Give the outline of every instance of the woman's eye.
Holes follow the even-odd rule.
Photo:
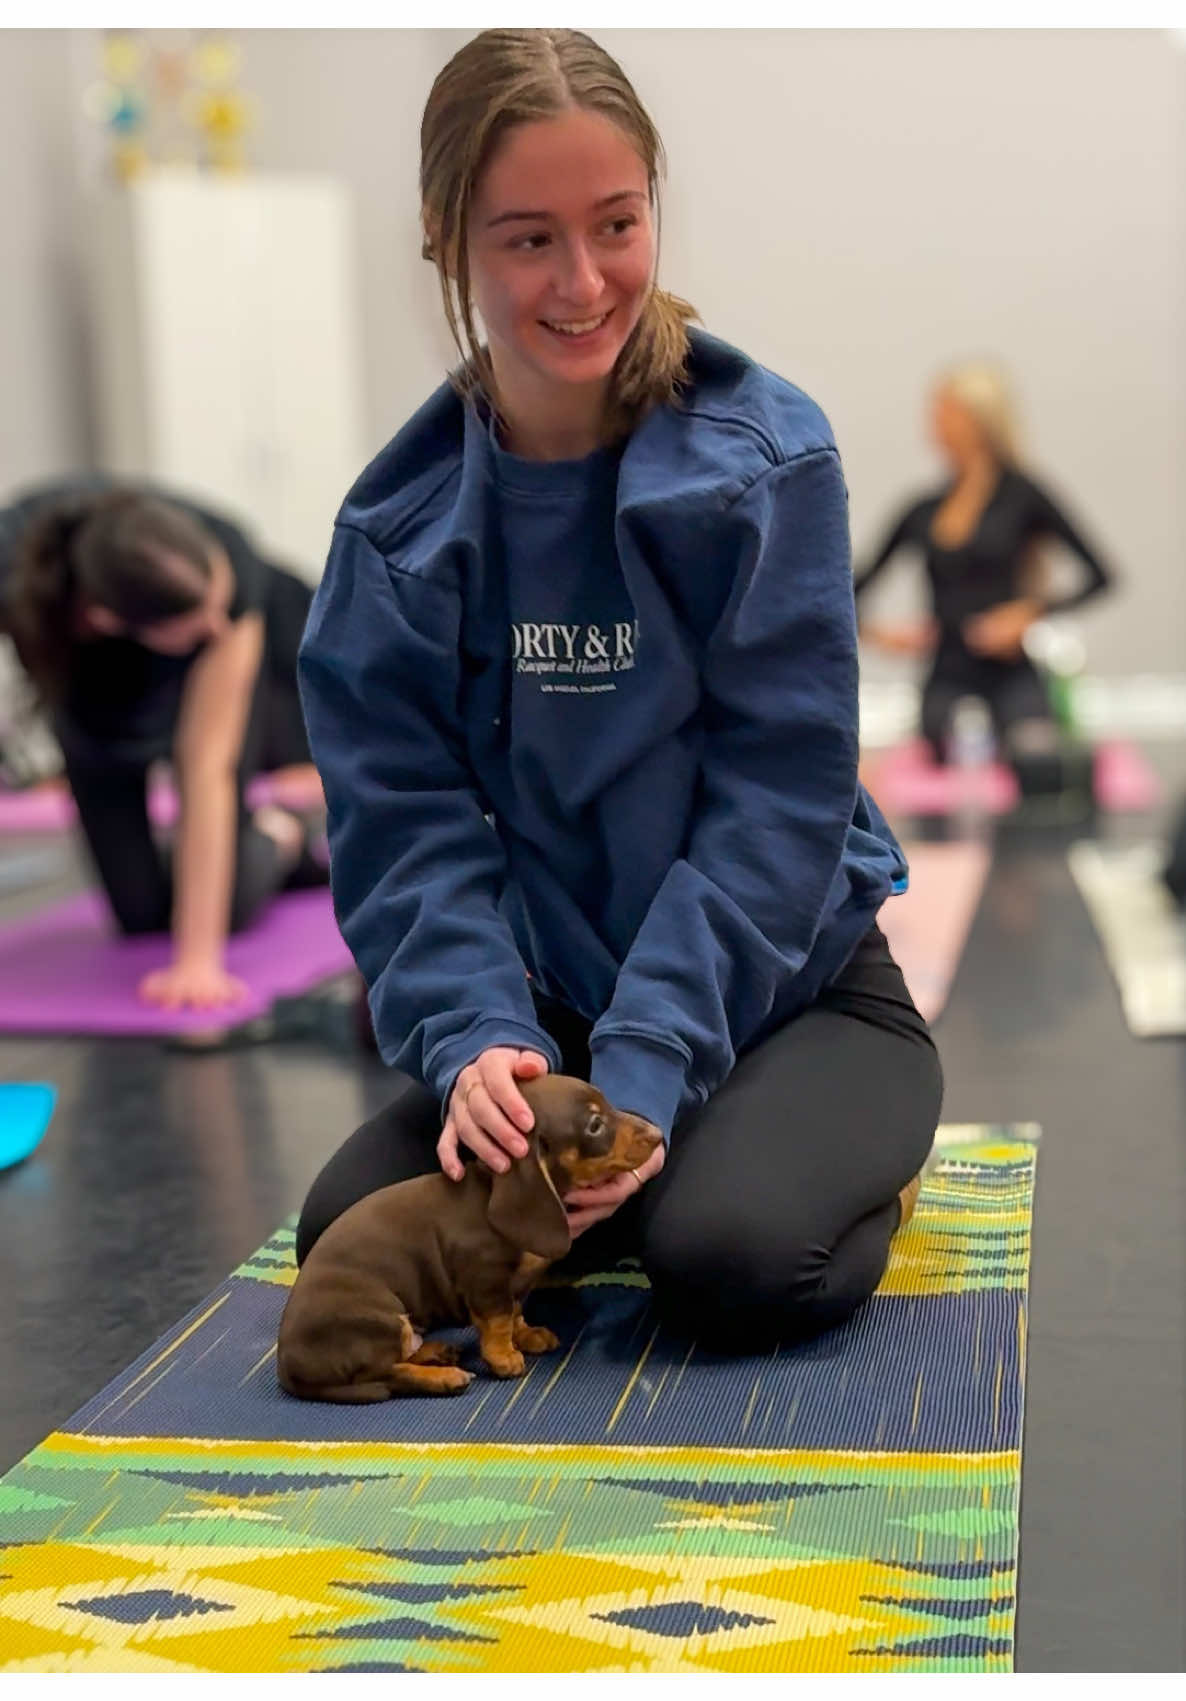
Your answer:
[[[611,221],[606,228],[612,236],[622,236],[637,225],[638,221],[636,216],[630,215],[625,215]]]
[[[512,249],[532,252],[537,251],[547,244],[550,238],[546,232],[537,232],[515,238],[510,245]]]

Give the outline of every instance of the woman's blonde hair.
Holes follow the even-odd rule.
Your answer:
[[[994,453],[1003,464],[1016,465],[1020,455],[1020,438],[1016,408],[1010,385],[1003,370],[991,361],[976,360],[959,364],[938,376],[937,388],[953,397],[975,418]]]
[[[422,118],[420,184],[425,256],[436,263],[447,321],[463,362],[453,381],[464,396],[481,391],[495,407],[498,403],[491,361],[475,332],[468,257],[468,221],[475,188],[500,139],[515,125],[551,117],[575,107],[598,113],[613,122],[634,146],[646,169],[652,204],[656,209],[665,160],[659,135],[620,66],[595,42],[581,31],[553,29],[495,30],[482,31],[455,54],[434,81]],[[686,375],[688,320],[696,316],[690,305],[652,284],[643,311],[614,368],[611,392],[611,430],[626,430],[651,406],[674,400]]]

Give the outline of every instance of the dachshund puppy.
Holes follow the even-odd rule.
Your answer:
[[[433,1327],[471,1322],[478,1328],[481,1357],[496,1377],[518,1377],[525,1369],[523,1355],[549,1352],[560,1344],[550,1330],[528,1326],[522,1315],[522,1300],[546,1268],[569,1252],[571,1237],[561,1195],[573,1187],[598,1185],[645,1162],[660,1141],[660,1131],[640,1117],[616,1111],[589,1083],[567,1076],[549,1074],[517,1084],[535,1116],[528,1153],[500,1174],[481,1162],[470,1162],[460,1183],[437,1172],[388,1186],[356,1202],[325,1230],[308,1255],[289,1296],[278,1334],[278,1378],[283,1389],[298,1397],[348,1403],[374,1402],[399,1394],[454,1394],[469,1386],[473,1374],[458,1367],[456,1349],[422,1339]]]

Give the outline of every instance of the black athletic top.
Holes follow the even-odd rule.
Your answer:
[[[184,680],[205,644],[179,656],[163,655],[126,636],[80,639],[76,646],[67,692],[59,713],[98,742],[117,742],[131,753],[141,751],[166,754],[179,718]],[[164,489],[137,481],[136,487],[186,512],[214,536],[229,557],[234,577],[234,590],[228,612],[231,621],[256,610],[266,616],[272,576],[280,571],[259,556],[241,530],[224,517]],[[26,489],[0,512],[0,632],[7,629],[3,608],[16,546],[28,526],[50,504],[110,488],[118,482],[99,474]]]
[[[1107,588],[1113,576],[1046,492],[1020,470],[1006,467],[970,538],[952,549],[935,542],[931,528],[937,511],[950,492],[950,485],[914,504],[899,518],[874,559],[854,576],[854,592],[858,599],[901,547],[912,547],[922,552],[929,582],[933,613],[941,628],[940,645],[945,648],[964,648],[960,629],[965,619],[1027,594],[1024,577],[1029,546],[1044,537],[1055,537],[1071,547],[1088,569],[1088,582],[1069,594],[1041,599],[1049,613],[1070,608]]]

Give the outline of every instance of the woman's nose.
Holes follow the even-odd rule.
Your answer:
[[[560,291],[566,300],[577,306],[592,306],[600,300],[603,284],[601,272],[589,247],[583,240],[577,239],[568,244],[565,251],[566,263],[560,283]]]

